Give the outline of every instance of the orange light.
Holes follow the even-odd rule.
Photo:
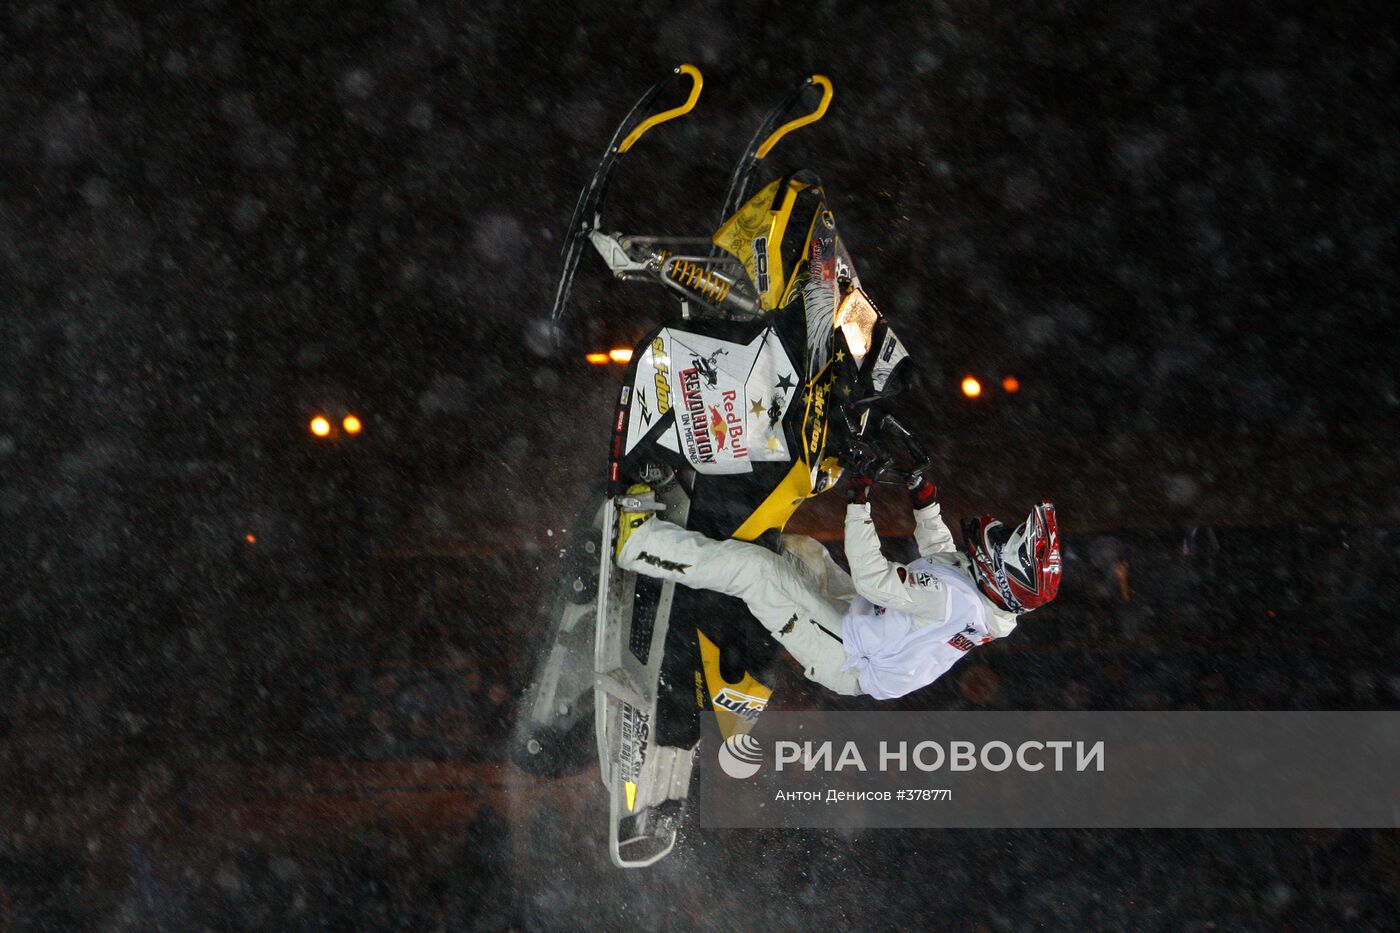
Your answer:
[[[1013,394],[1019,391],[1020,387],[1020,381],[1014,376],[1005,376],[1002,381],[1002,387],[1008,394]]]
[[[362,426],[360,419],[352,414],[344,417],[342,425],[346,433],[353,435],[360,433]]]
[[[961,383],[961,389],[964,395],[969,398],[976,398],[981,394],[982,390],[981,383],[975,378],[971,376],[966,376]]]
[[[324,437],[328,436],[331,430],[331,424],[325,417],[318,415],[313,418],[310,423],[310,429],[313,434],[319,437]]]
[[[249,544],[255,544],[257,541],[256,535],[249,533],[245,535],[245,541]]]
[[[588,363],[595,365],[607,365],[610,361],[610,357],[609,353],[598,352],[586,354],[585,358]]]
[[[627,363],[631,361],[633,353],[632,348],[615,348],[609,351],[608,356],[613,362],[620,363]]]

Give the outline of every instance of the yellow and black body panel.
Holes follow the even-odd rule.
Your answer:
[[[696,629],[701,667],[695,673],[696,702],[699,709],[713,709],[722,736],[727,739],[734,735],[751,731],[759,715],[766,707],[772,695],[772,686],[759,680],[746,670],[737,682],[730,682],[722,669],[720,648],[700,629]]]
[[[823,190],[809,177],[792,176],[771,182],[746,202],[713,236],[714,244],[740,261],[759,296],[761,310],[771,311],[784,306],[792,297],[794,287],[806,264],[810,250],[809,237],[817,216],[824,207]]]

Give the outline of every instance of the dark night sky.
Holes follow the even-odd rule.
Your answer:
[[[1400,112],[1394,4],[1144,3],[685,3],[633,13],[627,4],[424,2],[191,3],[8,3],[0,14],[0,504],[5,615],[6,690],[126,697],[149,715],[202,694],[174,717],[193,730],[227,728],[228,698],[317,652],[342,651],[327,624],[373,626],[353,605],[367,590],[368,554],[472,535],[481,516],[536,551],[540,530],[576,508],[582,476],[601,473],[613,379],[581,364],[581,351],[637,336],[658,321],[660,294],[610,283],[592,254],[580,266],[568,353],[558,360],[537,354],[526,339],[553,296],[562,228],[613,127],[644,88],[682,60],[697,63],[708,79],[696,112],[647,136],[614,179],[609,224],[634,232],[708,235],[733,162],[769,104],[810,71],[831,75],[837,94],[826,121],[785,141],[770,172],[803,166],[820,173],[867,288],[917,356],[923,381],[907,412],[934,444],[954,515],[976,506],[1020,510],[1032,496],[1055,495],[1069,527],[1396,523],[1400,508],[1394,452],[1400,401],[1394,357]],[[304,430],[312,410],[342,405],[363,414],[367,432],[355,445],[312,446]],[[1021,378],[1023,393],[968,406],[955,392],[963,373]],[[467,501],[473,520],[443,506]]]
[[[810,70],[831,74],[838,90],[829,118],[779,148],[777,168],[805,165],[821,173],[869,290],[915,350],[925,382],[908,411],[933,439],[951,496],[1010,508],[1041,492],[1065,498],[1085,526],[1320,519],[1389,522],[1397,513],[1393,442],[1400,396],[1390,361],[1397,282],[1395,37],[1378,8],[1328,12],[1307,4],[1141,6],[936,4],[911,12],[815,4],[791,19],[764,5],[688,5],[660,16],[541,8],[528,21],[481,4],[246,4],[205,2],[134,14],[115,4],[18,4],[3,14],[0,275],[9,314],[0,413],[7,572],[19,605],[66,613],[237,591],[228,551],[248,530],[261,534],[285,571],[399,532],[445,484],[500,492],[505,526],[535,521],[511,504],[541,497],[572,510],[571,487],[600,459],[606,411],[573,400],[602,397],[613,378],[584,370],[576,351],[636,335],[657,320],[657,294],[612,285],[591,255],[580,271],[570,352],[560,361],[535,355],[525,339],[552,296],[562,226],[614,123],[641,90],[681,59],[699,63],[709,80],[696,113],[649,136],[614,179],[609,223],[636,231],[707,232],[733,159],[768,102]],[[352,405],[370,425],[356,449],[311,450],[303,426],[315,406]],[[1021,396],[968,406],[953,389],[963,372],[1021,377]]]
[[[549,303],[561,226],[613,123],[640,90],[680,59],[695,60],[710,76],[697,114],[649,139],[615,183],[612,221],[634,229],[705,232],[731,163],[758,111],[801,74],[822,69],[839,88],[832,116],[779,154],[822,174],[872,293],[919,350],[936,409],[962,371],[1021,373],[1030,388],[1019,410],[978,429],[1004,443],[1127,437],[1130,444],[1191,443],[1196,435],[1287,432],[1314,440],[1338,425],[1393,427],[1400,397],[1383,355],[1395,296],[1394,180],[1397,124],[1393,36],[1362,10],[1330,15],[1301,4],[1247,5],[1220,16],[1203,7],[935,5],[915,15],[814,5],[790,23],[761,6],[687,6],[665,17],[539,14],[528,24],[478,5],[277,5],[207,4],[157,15],[130,16],[116,6],[21,4],[5,24],[3,246],[17,335],[8,345],[7,450],[28,476],[49,476],[66,456],[112,468],[200,460],[231,464],[251,448],[276,447],[291,402],[318,381],[339,385],[388,415],[410,445],[429,432],[422,419],[435,405],[468,409],[482,440],[530,435],[537,424],[490,430],[501,395],[521,396],[521,332]],[[609,286],[591,257],[581,276],[579,309],[609,332],[637,332],[653,317],[652,297]]]

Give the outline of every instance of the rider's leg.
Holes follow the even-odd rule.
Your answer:
[[[782,555],[818,586],[819,590],[831,599],[848,604],[856,594],[849,574],[838,565],[824,546],[814,538],[806,535],[783,534],[780,545]]]
[[[785,558],[756,545],[734,540],[716,540],[653,517],[635,528],[624,543],[616,563],[624,569],[672,581],[694,588],[712,590],[740,598],[764,627],[802,666],[806,677],[840,694],[859,693],[855,674],[840,670],[847,660],[841,636],[845,605],[824,595],[821,588]]]

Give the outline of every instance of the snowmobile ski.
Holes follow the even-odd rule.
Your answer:
[[[814,74],[797,85],[776,105],[763,118],[743,155],[734,168],[716,226],[721,226],[736,213],[744,201],[752,175],[759,162],[766,157],[783,137],[794,130],[818,121],[824,117],[833,95],[833,85],[825,75]],[[809,113],[778,125],[811,88],[820,88],[821,94],[819,102]]]
[[[657,125],[687,114],[694,108],[703,87],[703,77],[698,69],[688,64],[681,64],[668,76],[654,85],[640,98],[617,128],[592,178],[580,193],[562,250],[563,262],[551,313],[551,322],[557,324],[566,311],[579,258],[585,243],[589,241],[591,232],[601,226],[601,218],[610,176],[620,158],[629,151],[644,134]],[[691,87],[686,101],[678,106],[643,118],[639,116],[651,108],[657,97],[682,77],[691,79]]]

